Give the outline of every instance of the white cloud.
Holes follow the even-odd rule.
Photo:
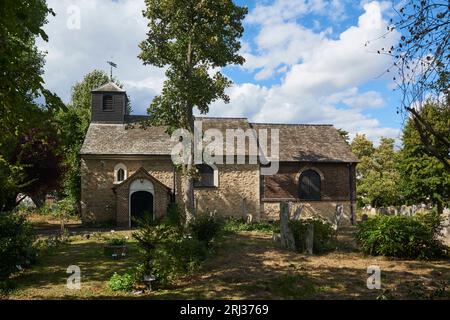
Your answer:
[[[388,58],[370,53],[371,48],[364,47],[364,43],[379,36],[386,24],[381,13],[385,6],[377,2],[364,3],[364,11],[357,24],[342,32],[338,38],[331,38],[331,25],[317,33],[318,23],[314,30],[306,28],[298,22],[298,18],[307,14],[327,16],[333,11],[341,16],[346,14],[340,1],[277,0],[267,5],[257,5],[246,19],[246,23],[260,30],[254,39],[244,39],[242,51],[248,61],[242,68],[255,73],[256,82],[237,85],[229,89],[231,103],[226,105],[218,101],[211,106],[211,115],[234,116],[245,116],[254,121],[266,122],[331,123],[352,133],[363,132],[374,138],[380,135],[395,136],[399,133],[397,129],[383,127],[379,121],[363,114],[365,109],[383,107],[384,101],[380,94],[373,90],[364,91],[359,88],[382,72],[388,63]],[[49,24],[45,27],[50,39],[49,43],[39,42],[40,48],[48,51],[44,77],[48,88],[59,94],[65,101],[69,100],[71,86],[94,68],[109,71],[106,61],[113,59],[120,67],[113,72],[124,84],[131,98],[135,113],[144,114],[153,97],[161,91],[165,70],[143,65],[137,57],[139,53],[138,43],[146,38],[146,22],[141,13],[145,6],[144,0],[47,0],[58,16],[49,18]],[[67,29],[67,8],[73,5],[79,6],[81,15],[81,30],[71,30]],[[258,79],[279,78],[279,84],[268,86],[258,85]],[[376,45],[386,47],[397,39],[389,38],[380,40]],[[336,106],[343,103],[346,108]]]
[[[242,85],[235,86],[230,91],[232,109],[238,111],[239,115],[248,115],[253,121],[273,122],[330,123],[354,133],[365,133],[374,139],[382,135],[397,137],[399,129],[393,128],[383,128],[378,120],[364,115],[364,109],[383,107],[385,103],[380,94],[373,90],[361,92],[358,87],[376,78],[389,65],[389,58],[371,53],[375,48],[364,47],[367,41],[378,37],[386,28],[386,22],[383,18],[381,5],[376,1],[364,5],[364,13],[359,17],[358,24],[343,31],[337,40],[329,38],[325,32],[316,33],[292,21],[293,17],[289,15],[286,22],[272,21],[267,25],[261,12],[250,21],[260,21],[261,26],[260,31],[255,39],[256,53],[247,54],[248,61],[244,68],[256,71],[256,79],[271,77],[280,72],[280,66],[290,66],[284,69],[286,73],[280,84],[269,87],[255,86],[244,90]],[[373,45],[389,47],[397,41],[398,35],[392,34],[389,38],[383,39]],[[215,107],[210,109],[216,114],[226,114],[227,108],[217,103]],[[256,95],[262,102],[257,109],[249,107]],[[337,108],[338,103],[347,105],[347,108]],[[247,99],[243,98],[242,94],[248,94]],[[240,99],[235,98],[238,92]]]

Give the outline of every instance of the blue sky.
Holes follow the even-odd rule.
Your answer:
[[[328,123],[347,130],[353,136],[357,133],[365,133],[376,142],[382,136],[398,138],[403,120],[395,113],[401,96],[393,91],[392,74],[382,74],[391,63],[389,57],[376,54],[376,50],[396,44],[400,34],[394,33],[365,45],[367,41],[376,39],[384,33],[392,13],[390,1],[312,0],[266,0],[252,1],[236,0],[237,4],[249,7],[249,13],[244,22],[245,31],[241,53],[246,59],[244,66],[231,66],[220,70],[234,81],[234,86],[227,91],[232,101],[227,105],[219,101],[213,103],[210,108],[210,116],[244,116],[255,122]],[[109,70],[106,61],[112,59],[119,65],[114,74],[123,82],[131,98],[134,114],[144,114],[153,97],[160,92],[164,78],[164,70],[144,65],[137,57],[139,53],[138,43],[145,38],[146,22],[141,14],[145,0],[48,0],[49,6],[57,12],[57,17],[50,17],[45,29],[49,36],[49,43],[38,41],[38,46],[47,53],[44,79],[48,87],[68,102],[72,85],[93,69]]]

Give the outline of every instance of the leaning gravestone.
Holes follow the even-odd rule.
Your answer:
[[[307,227],[305,241],[306,252],[311,255],[313,254],[314,233],[314,225],[312,222],[307,225]]]
[[[280,207],[280,218],[281,244],[286,248],[290,250],[296,250],[294,238],[291,228],[289,226],[289,219],[290,221],[289,212],[289,207],[287,203],[285,202],[281,202]]]
[[[333,219],[333,228],[336,232],[338,228],[338,226],[340,221],[343,216],[343,205],[341,204],[337,204],[339,205],[336,205],[335,213]]]

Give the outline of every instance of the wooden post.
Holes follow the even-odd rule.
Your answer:
[[[289,207],[287,203],[285,202],[281,202],[280,205],[280,224],[281,238],[281,242],[283,246],[290,250],[294,250],[296,249],[293,234],[289,226]]]
[[[307,228],[305,240],[306,250],[308,254],[312,255],[313,253],[313,249],[314,231],[314,225],[313,223],[309,223],[307,226]]]

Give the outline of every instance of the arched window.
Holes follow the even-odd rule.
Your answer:
[[[127,168],[124,164],[120,163],[116,165],[114,169],[114,183],[120,183],[127,179]]]
[[[218,186],[218,177],[217,170],[210,166],[206,164],[198,164],[200,165],[196,165],[196,167],[198,171],[199,177],[195,179],[194,180],[194,187],[213,187]]]
[[[119,169],[117,172],[117,181],[120,182],[124,181],[125,179],[125,173],[123,169]]]
[[[300,175],[299,182],[299,195],[300,199],[311,200],[321,200],[321,176],[315,171],[310,169],[305,171]]]
[[[112,111],[113,109],[113,96],[109,94],[104,94],[103,97],[103,110],[106,111]]]

